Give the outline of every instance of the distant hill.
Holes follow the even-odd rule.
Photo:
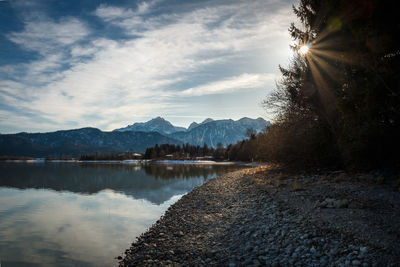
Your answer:
[[[112,153],[122,151],[129,151],[144,152],[146,148],[159,144],[167,143],[174,144],[182,144],[182,142],[163,135],[157,132],[134,132],[130,131],[124,132],[104,132],[95,128],[83,128],[81,129],[70,130],[42,133],[29,133],[7,134],[0,135],[0,155],[17,156],[45,157],[50,156],[68,155],[77,156],[82,154],[105,153]]]

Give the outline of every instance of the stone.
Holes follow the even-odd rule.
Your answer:
[[[353,266],[360,266],[361,264],[362,263],[358,260],[353,260],[352,263]]]
[[[301,236],[301,237],[299,238],[303,240],[308,238],[309,236],[309,234],[305,234]]]
[[[346,199],[342,199],[344,200],[336,200],[334,203],[334,207],[337,208],[347,208],[349,203],[350,202]]]

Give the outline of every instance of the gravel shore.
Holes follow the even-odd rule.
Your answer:
[[[260,167],[237,171],[213,179],[184,196],[175,204],[146,232],[138,238],[119,260],[120,266],[256,266],[400,266],[400,208],[399,177],[392,174],[378,173],[349,174],[342,172],[331,172],[315,174],[295,174],[284,171],[276,167]]]

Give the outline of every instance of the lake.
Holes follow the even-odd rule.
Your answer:
[[[146,165],[98,163],[44,163],[40,164],[14,163],[0,163],[0,267],[13,266],[112,266],[117,264],[116,257],[122,254],[136,238],[154,223],[174,203],[183,195],[215,176],[240,168],[239,166],[225,165],[208,165],[150,164]]]

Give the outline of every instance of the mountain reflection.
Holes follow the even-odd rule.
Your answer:
[[[160,204],[166,201],[175,195],[183,194],[200,185],[206,180],[222,174],[237,167],[232,166],[210,165],[163,165],[155,164],[145,165],[109,164],[82,163],[78,164],[68,163],[30,164],[1,163],[0,166],[1,173],[0,178],[0,186],[22,189],[34,188],[35,189],[49,189],[57,191],[68,191],[81,194],[95,194],[106,189],[110,189],[119,192],[137,199],[145,199],[155,204]]]

